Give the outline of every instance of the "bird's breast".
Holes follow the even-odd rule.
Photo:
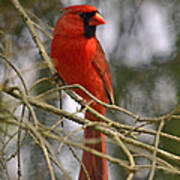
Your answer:
[[[76,38],[75,40],[71,39],[63,38],[54,38],[52,43],[51,50],[51,57],[53,60],[55,66],[58,73],[65,83],[70,84],[79,84],[81,85],[94,95],[96,96],[102,92],[104,93],[104,87],[103,83],[101,79],[94,68],[92,64],[92,58],[94,57],[96,50],[96,40],[92,38],[90,39]],[[84,98],[87,99],[87,97],[81,92],[83,91],[76,90],[76,92]]]
[[[54,38],[53,41],[51,49],[51,56],[53,60],[55,66],[57,70],[62,77],[66,82],[73,81],[76,79],[82,79],[88,72],[89,74],[91,70],[92,72],[91,65],[91,59],[92,59],[94,55],[96,50],[96,46],[94,43],[93,38],[92,40],[88,40],[79,38],[74,39],[64,38],[60,37],[62,38]],[[80,76],[82,77],[78,77],[79,76]]]

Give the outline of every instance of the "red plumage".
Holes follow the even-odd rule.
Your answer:
[[[87,5],[79,5],[75,6],[72,6],[62,9],[64,12],[56,24],[54,32],[50,55],[54,63],[56,69],[59,75],[65,83],[69,84],[79,84],[85,88],[97,98],[104,102],[108,102],[108,97],[112,103],[113,101],[113,91],[110,74],[103,50],[95,35],[96,26],[105,23],[103,19],[95,7]],[[107,180],[108,176],[106,160],[98,157],[92,154],[87,152],[83,152],[82,162],[84,163],[92,180]],[[87,145],[87,146],[95,149],[102,152],[102,153],[106,153],[105,142],[105,136],[97,131],[87,128],[84,133],[84,137],[88,139],[91,138],[101,138],[102,142],[97,144]],[[90,106],[99,112],[104,115],[105,113],[105,108],[97,103],[93,102]],[[80,90],[77,89],[73,90],[87,101],[92,100],[84,93]],[[99,120],[88,112],[86,112],[86,117],[92,121],[96,121]],[[87,180],[86,176],[82,168],[81,168],[79,180]]]

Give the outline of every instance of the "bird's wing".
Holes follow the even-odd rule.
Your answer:
[[[109,70],[108,65],[105,58],[105,55],[101,46],[98,40],[97,41],[97,49],[95,55],[92,60],[92,64],[95,69],[102,80],[104,84],[105,89],[107,94],[108,100],[109,98],[110,103],[114,104],[114,97],[112,84],[111,79],[111,75]]]

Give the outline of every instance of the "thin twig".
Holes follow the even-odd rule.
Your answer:
[[[148,180],[153,180],[153,178],[155,174],[156,167],[156,163],[157,159],[156,160],[158,146],[159,144],[160,136],[160,132],[161,132],[163,128],[165,123],[163,119],[160,123],[159,128],[158,126],[157,134],[155,140],[155,148],[153,152],[153,160],[151,169],[150,174]]]

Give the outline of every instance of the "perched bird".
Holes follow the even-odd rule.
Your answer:
[[[79,84],[86,89],[97,98],[102,101],[107,103],[109,98],[109,102],[113,103],[113,91],[109,69],[105,57],[103,50],[99,42],[96,37],[96,26],[106,23],[103,18],[100,14],[95,7],[88,5],[76,5],[68,7],[62,9],[63,13],[57,22],[55,26],[51,47],[50,54],[58,74],[65,83],[69,85],[75,84]],[[89,152],[83,151],[82,162],[84,164],[91,179],[92,180],[108,180],[108,172],[106,160],[95,155]],[[106,152],[105,135],[101,134],[101,133],[90,128],[86,128],[84,131],[84,138],[87,140],[93,138],[101,139],[101,141],[95,144],[86,144],[86,146],[92,148],[105,154]],[[90,105],[91,107],[103,115],[105,114],[105,108],[101,105],[93,101]],[[90,97],[88,96],[82,91],[78,89],[73,89],[76,93],[82,97],[87,102],[92,101]],[[92,121],[98,121],[98,119],[89,112],[87,111],[85,115],[86,118]],[[79,176],[79,180],[86,180],[87,176],[82,167],[81,168]]]

